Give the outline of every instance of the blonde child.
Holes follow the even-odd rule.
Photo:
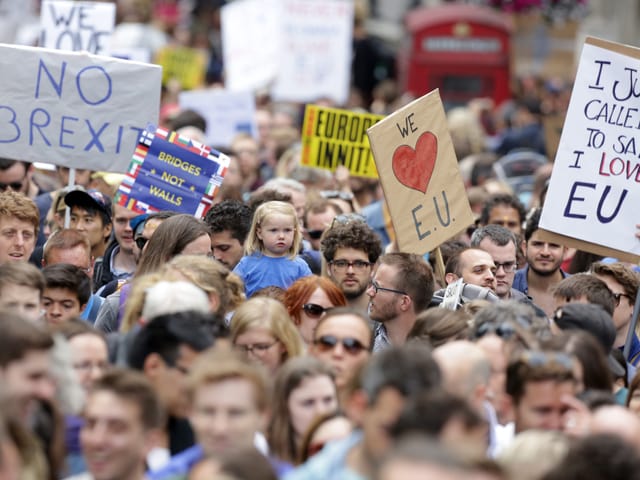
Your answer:
[[[254,214],[252,224],[245,245],[245,255],[233,270],[244,281],[247,298],[260,289],[270,286],[277,286],[286,290],[296,279],[313,274],[305,261],[296,255],[301,241],[301,232],[294,207],[289,203],[277,201],[269,201],[259,206]]]

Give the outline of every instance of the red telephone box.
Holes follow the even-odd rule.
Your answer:
[[[404,20],[409,37],[406,45],[399,54],[399,73],[401,85],[405,90],[417,96],[421,96],[438,87],[446,108],[464,104],[473,98],[484,97],[493,98],[497,105],[510,97],[510,36],[512,28],[508,17],[489,8],[472,5],[449,4],[444,6],[419,8],[409,12]]]

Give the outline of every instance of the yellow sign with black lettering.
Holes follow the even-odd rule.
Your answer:
[[[384,116],[365,113],[357,113],[344,110],[313,105],[307,105],[305,113],[302,136],[302,146],[301,165],[310,167],[326,169],[333,171],[340,165],[347,167],[353,176],[376,178],[378,177],[366,130],[384,118]]]

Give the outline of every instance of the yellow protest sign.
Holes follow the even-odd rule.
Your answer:
[[[340,165],[347,167],[352,175],[373,178],[378,176],[366,133],[368,128],[380,121],[384,116],[365,113],[357,113],[344,110],[313,105],[307,105],[305,113],[302,136],[302,151],[301,164],[305,166],[326,169],[333,171]]]
[[[375,161],[391,216],[399,248],[404,252],[424,254],[467,228],[474,220],[466,194],[449,132],[439,90],[435,90],[390,115],[367,131]]]
[[[207,66],[207,57],[205,52],[197,49],[183,47],[169,46],[161,49],[157,54],[155,63],[163,66],[163,84],[166,85],[169,81],[174,79],[179,82],[183,90],[189,90],[201,87],[204,83],[206,64]]]

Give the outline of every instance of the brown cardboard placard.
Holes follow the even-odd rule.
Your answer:
[[[380,179],[390,211],[399,249],[404,252],[423,254],[432,250],[465,229],[474,222],[448,129],[443,106],[438,90],[434,90],[397,111],[368,129],[367,133]]]

